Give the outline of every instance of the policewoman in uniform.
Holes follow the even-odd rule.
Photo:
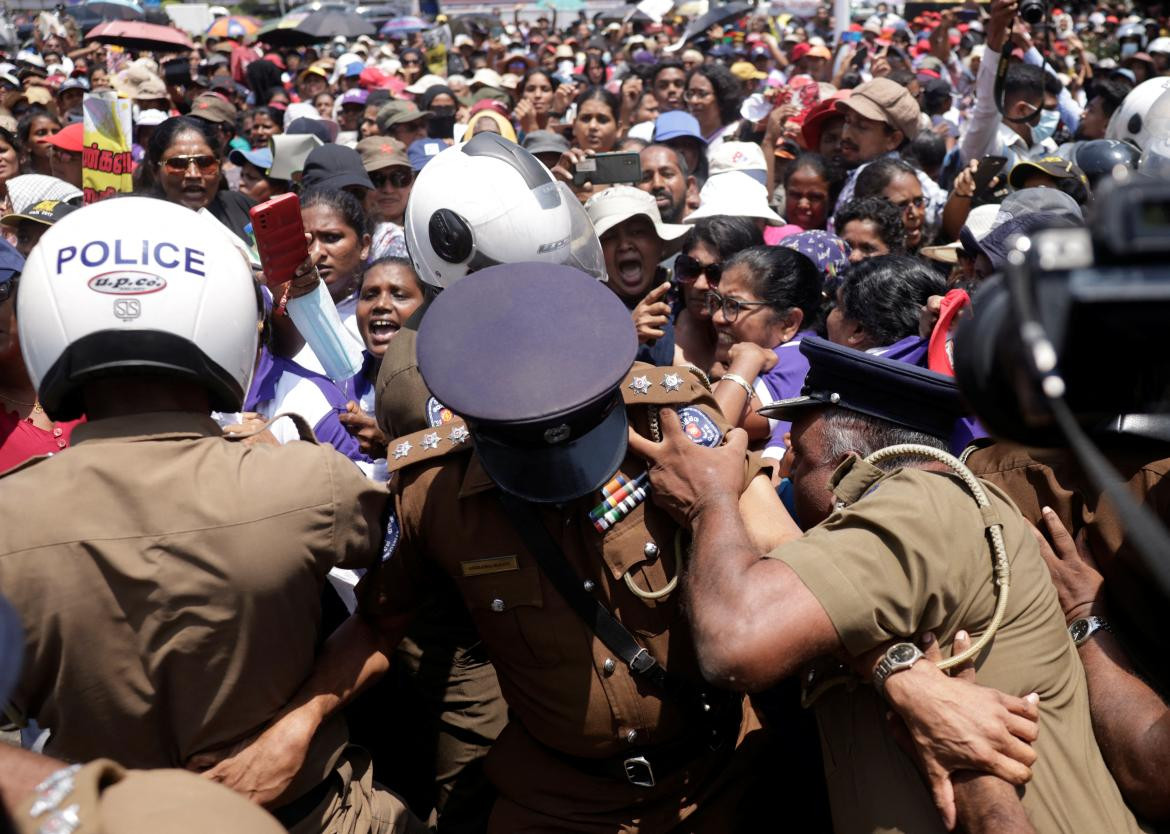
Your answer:
[[[319,640],[320,596],[327,572],[335,565],[375,569],[383,546],[387,493],[331,448],[310,442],[249,446],[224,438],[209,413],[239,411],[256,361],[260,306],[249,266],[221,228],[165,201],[132,197],[87,206],[52,226],[29,257],[18,289],[20,335],[30,373],[45,411],[56,420],[87,414],[88,422],[67,453],[34,459],[0,478],[0,584],[25,623],[25,668],[11,700],[16,709],[52,730],[45,752],[73,762],[108,757],[135,769],[176,767],[256,733],[285,706],[313,666]],[[389,832],[419,827],[395,797],[374,787],[367,754],[347,744],[346,726],[338,719],[321,726],[287,789],[269,803],[278,819],[296,832]]]
[[[697,376],[685,369],[632,366],[637,343],[633,323],[621,302],[597,280],[568,268],[532,263],[488,268],[450,288],[433,303],[418,333],[418,363],[428,390],[461,418],[400,438],[389,447],[400,537],[378,580],[376,611],[387,627],[387,643],[436,574],[455,581],[497,671],[512,718],[487,757],[487,772],[500,793],[491,819],[491,831],[564,830],[733,830],[737,802],[751,782],[750,763],[758,725],[740,697],[714,692],[703,684],[679,601],[677,582],[687,544],[680,528],[646,499],[645,465],[626,453],[629,428],[653,436],[659,407],[677,406],[695,443],[721,443],[726,424]],[[762,474],[747,497],[763,509],[776,497]]]

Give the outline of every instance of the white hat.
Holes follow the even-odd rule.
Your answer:
[[[584,207],[599,238],[612,228],[637,215],[644,215],[651,221],[659,238],[667,247],[667,254],[673,254],[681,244],[681,238],[690,230],[686,225],[663,223],[655,198],[646,191],[626,185],[614,185],[589,198]]]
[[[421,77],[415,82],[404,89],[413,95],[420,95],[424,93],[432,86],[445,85],[447,80],[437,75],[431,74],[426,74]]]
[[[82,197],[82,192],[70,184],[58,178],[46,175],[24,174],[11,178],[6,185],[13,214],[22,214],[33,205],[43,200],[55,200],[66,202]]]
[[[971,210],[964,225],[973,235],[978,242],[991,232],[1000,207],[999,204],[985,204]],[[958,262],[958,253],[963,244],[957,240],[949,244],[923,247],[920,251],[922,255],[932,260],[950,264]]]
[[[155,109],[139,110],[134,119],[135,127],[148,126],[156,126],[167,120],[169,117],[167,113],[161,110]]]
[[[786,222],[768,206],[768,196],[766,187],[744,171],[733,170],[709,178],[700,192],[700,207],[685,218],[684,222],[689,224],[706,217],[727,216],[764,219],[769,225],[781,226]]]
[[[481,86],[486,86],[498,89],[502,88],[502,80],[500,74],[489,68],[484,67],[476,71],[471,80],[469,86],[473,90]]]
[[[761,184],[765,185],[767,168],[763,152],[758,144],[750,142],[725,141],[719,145],[709,158],[709,176],[735,171],[740,171],[746,173]]]
[[[455,35],[453,42],[453,46],[456,50],[465,45],[475,47],[475,40],[465,33]]]

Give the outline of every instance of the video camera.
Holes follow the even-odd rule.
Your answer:
[[[1003,275],[988,282],[975,297],[974,315],[959,326],[954,345],[954,371],[961,393],[980,420],[995,435],[1030,446],[1068,446],[1098,490],[1114,502],[1122,523],[1166,596],[1170,598],[1170,534],[1148,510],[1133,501],[1097,445],[1112,438],[1141,438],[1162,445],[1157,457],[1166,457],[1170,448],[1170,354],[1159,340],[1170,324],[1170,183],[1118,170],[1111,181],[1103,181],[1084,228],[1046,230],[1015,238]]]

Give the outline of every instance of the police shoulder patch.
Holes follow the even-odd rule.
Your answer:
[[[392,510],[387,513],[386,524],[386,528],[381,555],[381,561],[385,562],[392,556],[397,547],[400,537],[400,526],[395,512]]]
[[[427,400],[426,407],[427,420],[430,427],[435,428],[446,425],[452,421],[455,417],[453,412],[432,396]]]
[[[696,444],[712,448],[718,445],[723,440],[723,434],[713,420],[700,408],[693,406],[689,406],[679,409],[678,414],[682,427],[687,436]]]

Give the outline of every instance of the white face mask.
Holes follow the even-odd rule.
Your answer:
[[[1032,130],[1033,144],[1037,144],[1047,139],[1052,137],[1060,121],[1060,115],[1058,111],[1045,109],[1041,111],[1041,116],[1037,125]]]

